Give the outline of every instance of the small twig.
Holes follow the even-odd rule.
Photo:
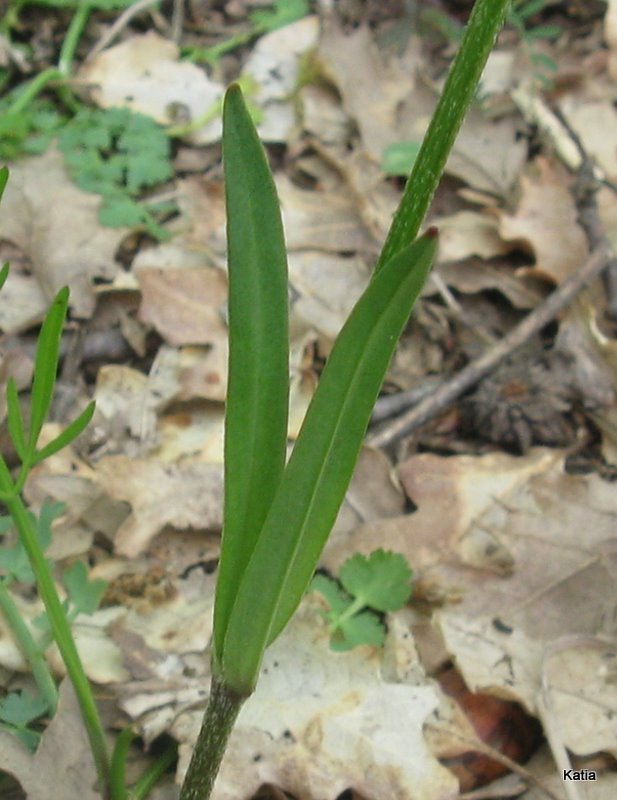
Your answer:
[[[395,416],[411,407],[416,405],[426,397],[434,392],[441,382],[436,376],[429,376],[421,385],[408,390],[382,396],[376,401],[371,419],[372,424],[380,422]]]
[[[160,2],[160,0],[137,0],[139,1],[130,6],[121,14],[102,36],[89,53],[85,60],[86,62],[91,60],[109,45],[113,40],[129,23],[133,18],[147,8]]]
[[[610,247],[599,213],[597,198],[597,193],[604,182],[603,175],[585,148],[580,137],[559,109],[554,108],[555,115],[566,131],[580,155],[581,163],[577,172],[574,192],[578,213],[578,221],[584,231],[591,249],[595,249],[602,245]],[[603,278],[607,300],[608,312],[613,320],[617,319],[617,260],[613,255],[603,273]],[[615,192],[615,187],[609,187]]]
[[[418,405],[374,435],[368,437],[368,445],[376,447],[382,447],[390,445],[444,410],[464,392],[495,368],[503,359],[507,357],[550,322],[582,289],[602,272],[613,256],[607,247],[600,245],[578,271],[569,277],[503,339],[481,356],[471,362],[451,379],[441,384],[432,394],[421,401]]]
[[[184,4],[184,0],[173,0],[173,6],[171,30],[171,37],[174,42],[179,43],[182,35],[182,31],[184,24],[185,15]]]
[[[492,344],[496,341],[496,337],[485,327],[473,321],[461,305],[437,271],[433,271],[430,275],[429,280],[436,288],[445,303],[455,317],[463,324],[475,332],[478,337],[488,344]]]

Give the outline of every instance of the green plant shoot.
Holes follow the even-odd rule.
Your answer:
[[[228,89],[223,110],[223,154],[227,200],[230,352],[225,437],[225,504],[221,554],[215,601],[210,699],[181,793],[181,800],[208,800],[239,708],[255,687],[265,649],[283,630],[307,589],[349,483],[374,404],[396,344],[431,267],[438,242],[434,228],[417,237],[457,133],[477,89],[480,76],[508,8],[509,0],[476,0],[459,52],[452,66],[369,285],[337,337],[288,463],[284,465],[288,396],[287,285],[285,246],[277,198],[266,158],[238,86]]]
[[[208,710],[181,795],[182,800],[208,797],[218,760],[240,705],[256,686],[264,651],[285,627],[306,591],[349,484],[378,392],[399,338],[431,266],[438,240],[433,228],[415,242],[402,248],[372,280],[337,337],[289,461],[285,467],[289,381],[288,370],[287,274],[285,245],[277,196],[267,160],[238,86],[232,86],[226,94],[223,117],[223,154],[227,192],[230,349],[225,441],[225,503],[223,537],[215,604],[212,660],[213,686]]]
[[[320,592],[329,604],[329,610],[322,613],[329,624],[331,638],[330,645],[333,650],[344,651],[362,644],[382,646],[385,638],[385,629],[375,612],[396,611],[408,601],[411,594],[410,580],[413,574],[403,555],[378,549],[368,557],[357,554],[348,559],[340,570],[339,582],[325,575],[315,575],[309,589]]]
[[[250,695],[256,683],[264,650],[284,628],[306,590],[349,483],[375,401],[399,337],[426,278],[437,244],[434,230],[403,250],[375,277],[355,307],[335,343],[287,466],[283,470],[287,431],[288,379],[287,284],[284,240],[276,196],[266,159],[238,87],[231,87],[225,101],[223,149],[228,207],[230,364],[225,451],[226,496],[220,579],[215,613],[213,666],[215,675],[238,694]]]

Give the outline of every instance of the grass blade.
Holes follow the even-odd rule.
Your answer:
[[[279,203],[267,160],[238,86],[231,86],[226,95],[223,114],[223,152],[226,192],[229,275],[229,330],[230,348],[225,430],[225,506],[221,555],[216,593],[214,631],[215,653],[220,652],[235,592],[240,582],[283,472],[286,452],[289,383],[288,338],[287,262]]]
[[[9,174],[8,168],[5,166],[0,169],[0,199],[1,199],[8,180]],[[9,265],[7,261],[3,265],[0,271],[0,289],[2,288],[8,276],[9,272]]]
[[[54,439],[36,453],[33,464],[37,464],[58,452],[67,446],[79,436],[85,429],[91,420],[95,410],[95,402],[91,401],[78,417],[74,420]]]
[[[20,407],[17,386],[13,377],[8,380],[6,389],[7,411],[7,421],[9,433],[18,455],[23,463],[26,459],[26,447],[24,425]]]
[[[57,372],[60,350],[60,342],[68,305],[69,291],[65,286],[57,294],[44,321],[38,338],[31,397],[31,408],[30,427],[28,441],[28,458],[34,458],[37,441],[51,404]]]
[[[348,486],[375,401],[398,340],[429,271],[436,248],[436,230],[432,230],[394,257],[372,281],[356,305],[334,345],[292,454],[238,591],[228,623],[222,654],[222,681],[239,692],[250,692],[255,684],[264,649],[280,632],[297,606],[311,578]]]

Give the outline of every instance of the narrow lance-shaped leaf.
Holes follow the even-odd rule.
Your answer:
[[[335,343],[306,416],[303,426],[238,591],[228,624],[220,660],[220,679],[235,691],[250,693],[255,685],[264,649],[280,632],[297,606],[311,578],[348,486],[375,401],[398,340],[428,273],[436,248],[436,230],[432,230],[394,257],[371,282],[353,310]]]
[[[216,595],[214,624],[215,652],[220,651],[235,591],[240,582],[282,474],[286,453],[289,378],[288,335],[287,265],[283,230],[277,195],[264,150],[260,142],[238,86],[232,86],[226,93],[223,116],[223,157],[226,189],[229,291],[229,335],[230,347],[225,429],[225,505],[221,555]]]
[[[20,407],[17,387],[14,378],[9,378],[6,389],[8,430],[17,453],[22,462],[26,460],[26,447],[24,425]]]
[[[5,166],[0,169],[0,199],[1,199],[9,177],[9,169]]]
[[[33,464],[37,464],[58,452],[67,446],[83,432],[91,420],[95,410],[95,402],[91,401],[78,417],[72,422],[54,439],[36,453]]]
[[[28,456],[33,458],[40,432],[50,407],[56,378],[59,358],[62,331],[68,305],[69,289],[65,287],[58,292],[42,325],[37,344],[31,399],[31,410],[30,427],[28,441]]]
[[[8,180],[9,174],[9,169],[5,166],[0,169],[0,199],[1,199]],[[7,261],[3,265],[0,271],[0,290],[4,285],[9,273],[9,265]]]

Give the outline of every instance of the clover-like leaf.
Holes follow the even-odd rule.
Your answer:
[[[411,582],[412,572],[405,558],[400,554],[378,549],[367,558],[360,554],[355,555],[344,564],[340,571],[340,580],[345,590],[368,606],[381,612],[392,611],[402,607],[411,595]]]

